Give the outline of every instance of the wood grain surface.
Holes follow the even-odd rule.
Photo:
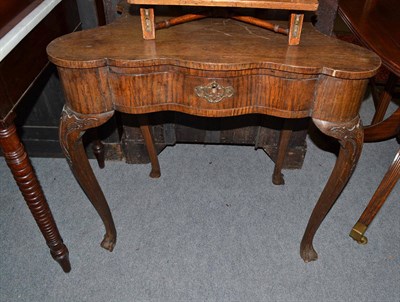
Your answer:
[[[384,65],[392,72],[400,76],[400,4],[398,0],[384,0],[380,1],[372,0],[367,1],[363,0],[340,0],[338,12],[347,25],[362,43],[380,56]]]
[[[200,6],[223,7],[230,7],[253,8],[276,9],[303,10],[308,11],[313,11],[317,10],[318,4],[318,0],[232,0],[206,0],[208,1],[200,0],[128,0],[127,2],[131,4],[156,5],[168,5],[191,6]]]
[[[368,78],[375,74],[380,64],[380,60],[378,56],[358,46],[325,36],[317,31],[308,23],[304,24],[301,45],[293,46],[287,46],[287,37],[273,32],[237,21],[224,19],[203,19],[172,28],[158,31],[156,41],[144,41],[142,37],[140,19],[130,16],[123,16],[117,22],[105,27],[87,31],[78,32],[58,38],[51,43],[47,49],[50,60],[58,66],[70,68],[90,68],[106,66],[127,67],[141,67],[159,65],[172,65],[196,69],[211,70],[239,70],[260,68],[304,74],[322,74],[337,77],[351,79]]]

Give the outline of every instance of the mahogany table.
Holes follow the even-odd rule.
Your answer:
[[[399,29],[400,25],[400,8],[398,0],[383,0],[379,1],[373,0],[345,0],[339,2],[339,6],[338,13],[353,33],[362,44],[376,53],[382,59],[382,63],[389,71],[389,78],[378,100],[374,100],[376,104],[376,111],[371,124],[365,128],[365,142],[373,142],[380,141],[392,138],[400,134],[400,107],[390,116],[387,119],[383,120],[389,104],[393,97],[394,92],[400,76],[400,33]],[[393,161],[366,208],[350,232],[350,236],[359,243],[363,244],[367,244],[367,239],[364,235],[368,227],[373,220],[400,178],[400,148],[397,152]]]
[[[316,126],[324,133],[339,140],[341,148],[333,171],[310,217],[300,248],[301,257],[307,262],[318,258],[312,244],[315,233],[347,182],[358,160],[362,148],[363,132],[358,113],[368,80],[375,74],[380,65],[380,58],[368,50],[320,34],[308,23],[304,24],[301,44],[297,46],[288,46],[287,37],[257,27],[228,19],[204,19],[159,31],[157,40],[144,40],[141,33],[140,18],[126,15],[120,18],[117,22],[97,29],[75,33],[57,39],[48,46],[47,50],[50,60],[57,66],[66,97],[66,104],[62,113],[60,128],[60,142],[73,173],[103,221],[106,232],[101,245],[112,252],[116,242],[116,230],[109,207],[87,159],[81,139],[86,130],[104,124],[116,111],[143,116],[156,112],[172,110],[211,118],[252,114],[264,114],[291,119],[311,117]],[[146,136],[151,151],[151,133],[143,131]],[[153,159],[153,172],[157,172],[157,161]],[[146,118],[141,118],[143,129],[146,129]]]
[[[400,76],[400,32],[398,29],[400,25],[400,8],[398,0],[384,0],[380,1],[372,0],[347,0],[339,1],[338,13],[352,32],[361,43],[376,53],[381,59],[383,64],[390,72],[389,79],[380,100],[381,106],[378,107],[372,122],[372,125],[382,121],[393,93],[396,84]]]
[[[60,3],[23,38],[0,62],[0,147],[7,163],[22,194],[50,250],[51,255],[61,266],[65,272],[69,272],[71,268],[68,250],[62,239],[37,177],[18,135],[14,122],[16,115],[17,106],[23,106],[23,97],[35,80],[48,64],[45,48],[50,41],[57,37],[75,30],[80,23],[77,12],[76,3],[71,0]],[[20,1],[13,6],[8,2],[2,2],[2,14],[12,17],[15,10],[19,11],[21,5],[28,3],[37,3],[41,1]],[[12,18],[8,24],[15,25],[21,18],[17,14],[17,21]],[[32,257],[31,252],[27,250],[27,256]]]

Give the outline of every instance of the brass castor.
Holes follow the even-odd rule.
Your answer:
[[[368,243],[368,241],[367,237],[364,236],[365,231],[367,230],[367,226],[359,222],[357,222],[354,226],[349,235],[351,237],[358,243],[362,245],[364,245]]]

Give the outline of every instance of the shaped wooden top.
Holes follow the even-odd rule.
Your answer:
[[[324,74],[336,77],[355,79],[369,78],[375,74],[377,69],[380,65],[380,58],[372,52],[361,47],[326,36],[318,32],[308,23],[304,24],[301,44],[296,46],[289,46],[287,42],[287,36],[279,34],[234,20],[226,19],[209,18],[158,31],[157,40],[142,40],[140,17],[127,15],[122,17],[115,23],[99,28],[78,32],[61,37],[50,43],[47,49],[50,61],[59,66],[70,68],[90,68],[106,66],[127,67],[139,67],[159,65],[172,65],[203,70],[238,70],[262,68],[305,74]]]
[[[312,11],[316,11],[318,6],[318,0],[127,0],[128,4],[154,5],[167,5],[190,6],[226,7],[254,8],[272,9],[297,10]]]

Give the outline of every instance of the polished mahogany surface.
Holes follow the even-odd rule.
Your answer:
[[[123,16],[116,22],[98,30],[78,32],[56,39],[47,48],[50,60],[58,66],[76,68],[85,68],[106,66],[125,67],[137,67],[155,64],[169,64],[182,67],[193,66],[210,70],[240,70],[257,68],[270,68],[279,71],[295,72],[305,74],[322,74],[351,79],[356,78],[367,78],[373,75],[380,63],[379,57],[357,46],[327,37],[319,33],[308,23],[304,23],[304,31],[303,44],[296,46],[287,46],[287,37],[261,28],[230,20],[218,19],[208,19],[196,21],[171,29],[160,31],[155,42],[147,42],[137,38],[141,36],[140,19],[127,16]]]
[[[340,0],[338,12],[342,18],[359,40],[380,56],[385,66],[391,71],[399,76],[400,72],[400,4],[398,0]]]
[[[392,99],[400,74],[400,3],[396,0],[339,0],[339,14],[360,42],[380,56],[384,65],[389,71],[389,77],[385,86],[379,97],[375,99],[376,111],[370,126],[365,127],[364,138],[365,142],[379,141],[389,139],[399,135],[400,131],[400,107],[388,118],[384,119],[388,106]],[[398,151],[392,164],[385,175],[372,198],[361,216],[351,231],[350,236],[360,243],[366,244],[367,240],[364,234],[395,185],[400,178],[400,160]]]
[[[42,71],[48,62],[45,50],[48,43],[52,40],[57,37],[75,30],[80,24],[79,17],[76,9],[76,5],[73,0],[64,0],[31,31],[0,63],[0,122],[5,122],[10,114],[18,104],[25,93],[35,79]]]
[[[283,9],[298,10],[315,11],[318,6],[318,0],[232,0],[165,0],[128,0],[127,2],[131,4],[156,5],[170,5],[193,6],[203,6],[226,7],[256,8],[275,9]]]
[[[6,34],[10,30],[44,0],[15,0],[11,1],[3,0],[0,3],[0,38]]]

